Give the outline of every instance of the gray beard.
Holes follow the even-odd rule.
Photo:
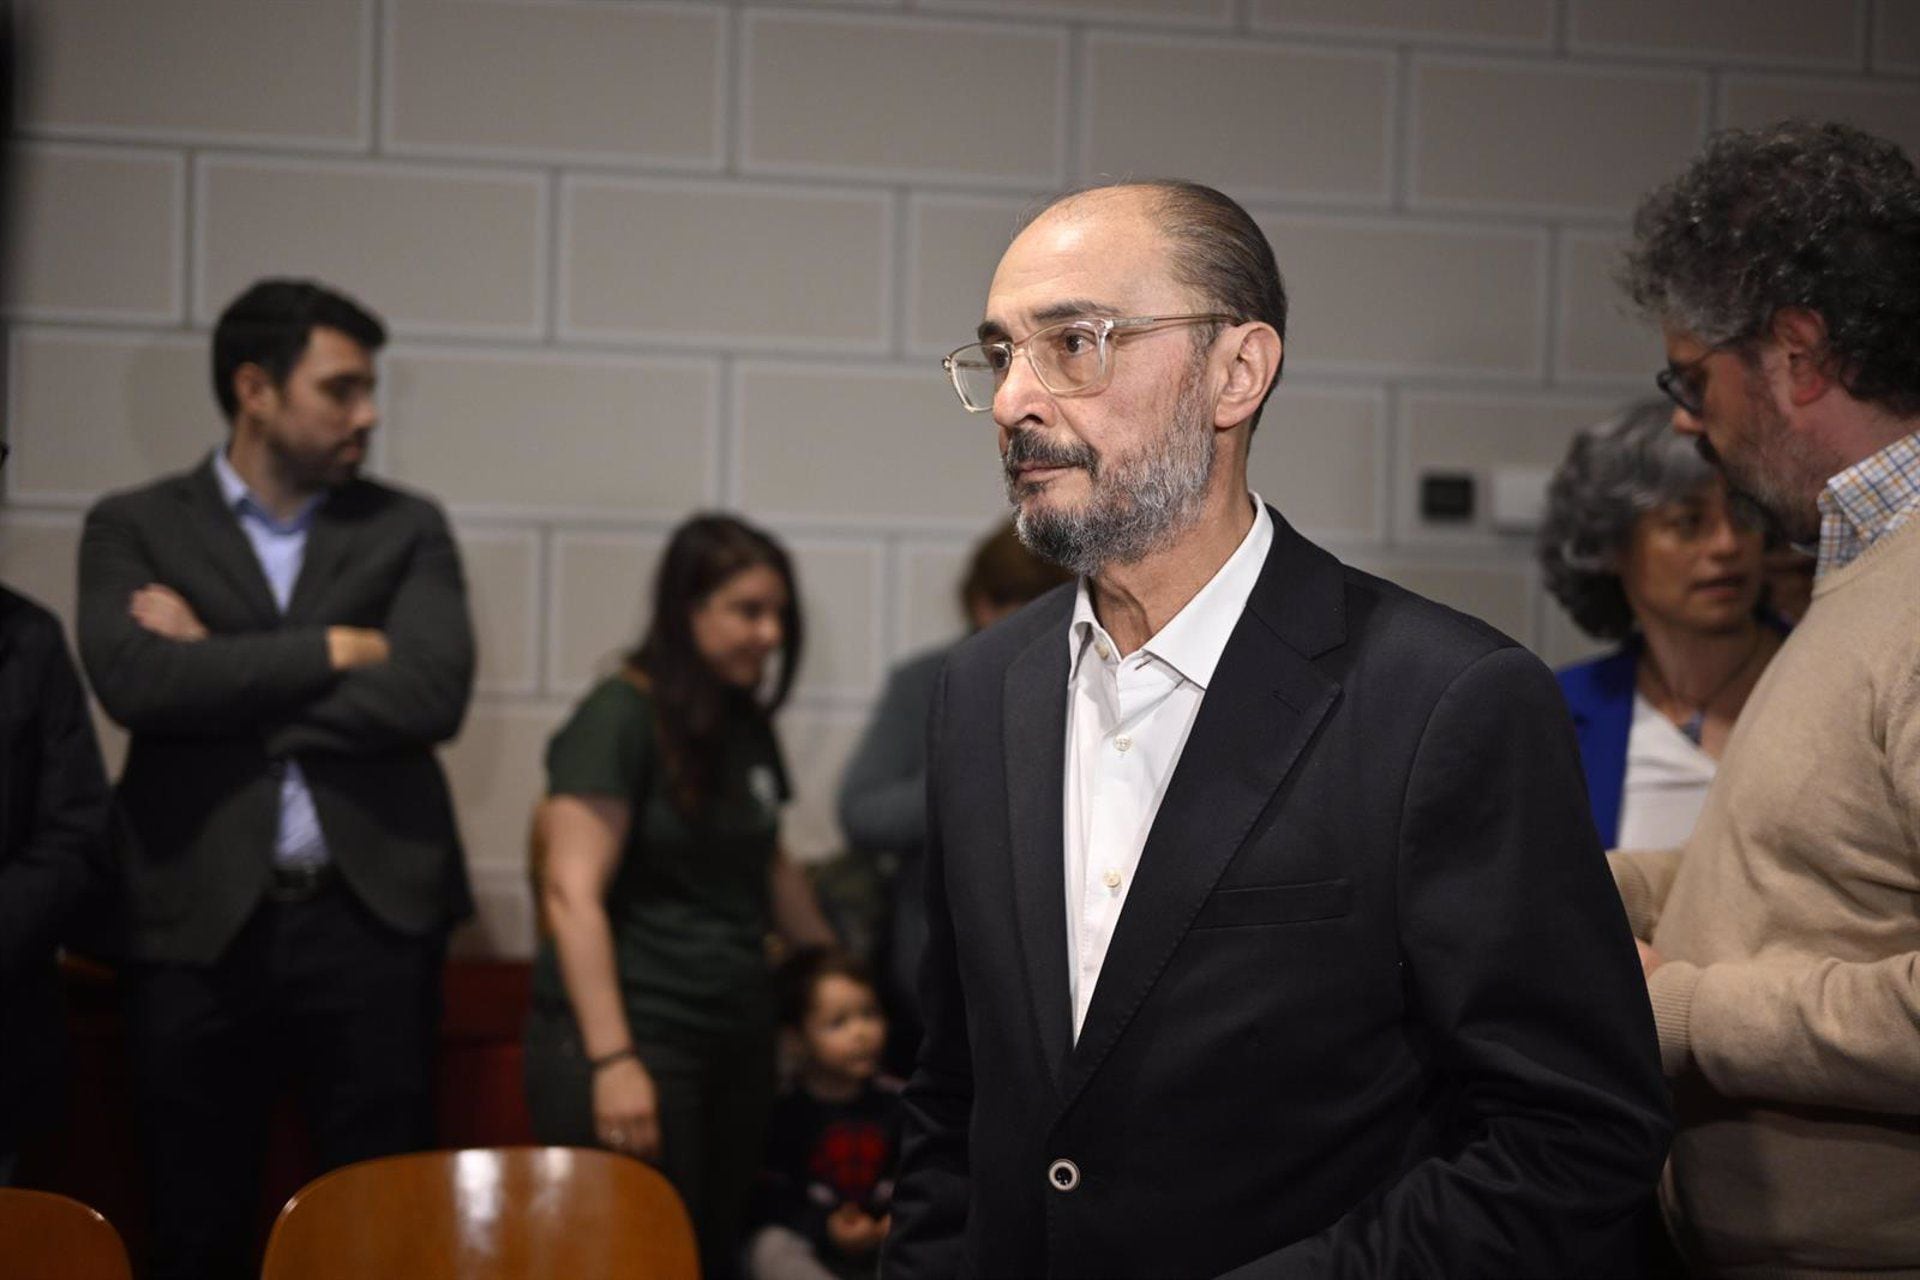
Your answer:
[[[1177,399],[1170,426],[1155,443],[1108,466],[1090,448],[1054,449],[1028,434],[1015,435],[1006,453],[1008,498],[1016,506],[1016,536],[1036,555],[1074,573],[1091,577],[1106,565],[1133,564],[1169,546],[1197,524],[1202,513],[1216,457],[1216,437],[1204,417],[1200,377],[1192,377]],[[1036,490],[1019,482],[1013,467],[1021,462],[1042,460],[1086,469],[1092,491],[1080,510],[1026,509],[1020,500]]]

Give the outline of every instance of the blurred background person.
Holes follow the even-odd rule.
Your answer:
[[[1563,669],[1559,676],[1578,734],[1589,796],[1605,847],[1667,848],[1684,842],[1700,812],[1734,720],[1782,638],[1782,628],[1764,609],[1762,516],[1750,504],[1731,498],[1720,476],[1671,425],[1672,408],[1665,400],[1646,400],[1579,434],[1552,480],[1537,549],[1550,593],[1588,634],[1621,643],[1608,655]]]
[[[607,1146],[657,1163],[679,1191],[693,1219],[707,1276],[733,1273],[749,1194],[762,1159],[774,1078],[772,997],[765,946],[770,927],[795,947],[835,943],[801,871],[780,849],[779,818],[790,787],[770,720],[791,688],[802,650],[802,625],[793,570],[787,552],[769,535],[731,516],[707,514],[681,524],[662,555],[648,632],[620,669],[590,690],[547,746],[548,795],[537,818],[536,883],[545,935],[536,958],[527,1038],[527,1094],[536,1136],[542,1143]]]
[[[887,1059],[891,1069],[903,1074],[910,1069],[920,1030],[915,974],[928,937],[923,898],[923,847],[925,830],[927,722],[939,668],[950,646],[945,644],[901,662],[890,674],[882,696],[844,772],[839,795],[839,818],[850,847],[857,852],[890,858],[894,868],[888,882],[888,923],[877,963],[884,995],[893,1016]],[[976,546],[958,592],[970,631],[978,632],[1008,616],[1052,588],[1072,579],[1072,574],[1033,555],[1018,538],[1009,519]]]
[[[42,606],[0,586],[0,1187],[12,1184],[22,1144],[58,1120],[65,1034],[56,951],[66,925],[90,891],[106,882],[110,794],[85,697],[58,620]],[[0,466],[8,448],[0,442]]]

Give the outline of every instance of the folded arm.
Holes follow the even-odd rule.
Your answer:
[[[1643,987],[1629,932],[1586,813],[1572,733],[1552,678],[1522,650],[1504,649],[1484,656],[1455,678],[1432,712],[1405,795],[1400,853],[1402,954],[1411,1014],[1441,1086],[1456,1099],[1457,1148],[1418,1164],[1323,1231],[1233,1273],[1249,1277],[1573,1274],[1606,1267],[1632,1209],[1650,1192],[1664,1156],[1670,1124]]]
[[[463,719],[473,682],[475,650],[459,554],[444,521],[435,511],[429,528],[417,539],[404,577],[385,616],[383,631],[389,650],[387,661],[349,671],[318,696],[292,710],[268,735],[268,752],[279,757],[305,751],[365,753],[431,745],[452,738]]]
[[[290,628],[190,639],[160,633],[135,616],[135,596],[161,580],[139,527],[116,507],[103,504],[87,516],[80,553],[78,638],[82,660],[97,695],[112,718],[132,732],[184,736],[221,736],[257,730],[327,688],[335,679],[325,627]]]

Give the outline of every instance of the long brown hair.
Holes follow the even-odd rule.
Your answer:
[[[652,688],[657,733],[674,802],[685,816],[697,816],[711,800],[720,773],[729,711],[745,701],[756,715],[769,718],[789,695],[802,652],[803,632],[795,574],[787,551],[769,534],[731,515],[704,513],[690,518],[673,533],[657,570],[652,617],[642,642],[627,655],[627,663],[643,674]],[[725,683],[701,655],[692,632],[692,613],[719,587],[740,572],[758,566],[774,569],[786,587],[787,601],[781,615],[783,637],[778,673],[764,699]]]

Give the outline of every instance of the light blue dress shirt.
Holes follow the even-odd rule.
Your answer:
[[[308,534],[322,497],[311,499],[289,521],[278,521],[255,498],[221,449],[214,452],[215,475],[228,508],[233,511],[256,555],[280,611],[284,616],[303,565]],[[274,846],[274,863],[283,866],[306,866],[326,862],[329,857],[310,789],[296,760],[287,759],[281,776],[279,814]]]

